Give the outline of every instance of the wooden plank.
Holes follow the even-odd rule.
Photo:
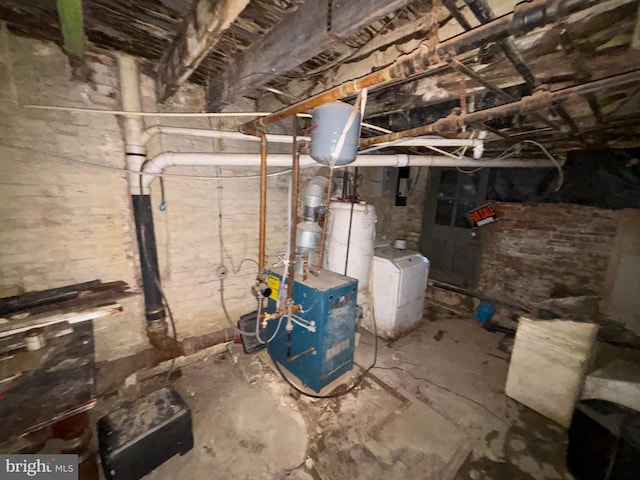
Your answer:
[[[103,290],[94,292],[83,292],[76,297],[54,303],[26,308],[5,317],[12,318],[25,318],[43,314],[55,314],[65,312],[77,311],[113,302],[130,295],[134,295],[134,292],[124,292],[124,290]]]
[[[342,38],[346,38],[364,27],[407,4],[408,0],[335,0],[332,9],[332,21],[329,22],[328,2],[308,0],[288,16],[258,43],[249,48],[244,54],[217,78],[210,83],[207,89],[207,106],[210,111],[217,111],[241,96],[246,95],[285,72],[294,68],[333,46]],[[327,28],[330,22],[331,31]]]
[[[171,46],[161,61],[157,71],[157,87],[159,100],[163,101],[173,94],[181,84],[187,80],[222,37],[223,32],[228,29],[249,2],[249,0],[196,0],[190,12],[185,18],[176,37]]]
[[[24,332],[33,328],[40,328],[64,322],[72,323],[79,323],[119,313],[122,311],[122,306],[116,302],[111,304],[90,308],[84,310],[79,312],[68,312],[55,315],[40,315],[21,320],[14,321],[3,324],[0,324],[0,338]]]
[[[20,295],[22,295],[24,292],[23,288],[19,286],[9,286],[11,287],[0,288],[0,299],[4,299],[10,297],[14,297]]]
[[[0,299],[0,315],[5,315],[26,308],[52,303],[56,301],[77,297],[78,292],[88,290],[101,284],[101,280],[93,280],[87,282],[34,292],[30,292],[16,296]]]
[[[347,38],[357,33],[362,28],[380,19],[407,5],[410,0],[370,0],[366,1],[342,0],[332,0],[330,31],[332,34],[342,38]]]

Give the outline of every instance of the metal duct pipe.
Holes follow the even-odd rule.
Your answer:
[[[296,253],[307,255],[306,261],[308,266],[313,263],[313,252],[320,246],[321,240],[322,230],[317,221],[318,211],[323,202],[325,196],[328,189],[329,179],[323,176],[315,176],[309,182],[305,188],[303,218],[296,226],[297,232]],[[304,273],[304,262],[299,259],[296,263],[296,273]]]
[[[537,110],[569,97],[595,92],[604,89],[616,87],[640,81],[640,69],[629,72],[550,92],[541,90],[530,96],[522,98],[518,101],[505,104],[499,106],[470,113],[455,115],[450,115],[430,124],[399,132],[361,139],[359,148],[363,148],[382,143],[392,142],[402,139],[424,135],[458,131],[464,125],[472,125],[523,112],[529,112]]]
[[[142,281],[145,303],[145,314],[148,325],[148,332],[151,343],[155,345],[159,338],[167,338],[167,326],[165,320],[165,313],[160,284],[160,277],[150,195],[149,184],[142,185],[140,176],[135,173],[128,173],[128,179],[132,202],[138,246]],[[121,55],[118,59],[120,87],[122,102],[122,108],[127,111],[137,112],[141,111],[141,102],[138,67],[135,59],[129,56]],[[126,165],[128,170],[133,172],[141,170],[146,158],[146,153],[142,139],[143,123],[141,117],[131,116],[125,116],[123,123],[123,134],[125,142]]]
[[[315,221],[317,217],[317,210],[322,204],[322,202],[327,190],[329,181],[327,177],[321,176],[314,176],[309,182],[305,190],[304,207],[303,216],[305,220]]]
[[[525,33],[597,4],[600,0],[536,0],[518,4],[512,13],[508,14],[438,44],[432,51],[424,44],[409,54],[399,57],[392,65],[347,82],[277,111],[268,116],[244,124],[240,130],[254,130],[279,121],[296,114],[310,110],[320,105],[349,96],[365,88],[372,87],[386,82],[410,78],[424,73],[433,65],[484,45],[489,42],[496,41],[517,34]]]

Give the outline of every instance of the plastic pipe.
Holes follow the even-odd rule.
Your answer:
[[[142,136],[143,145],[145,144],[153,137],[158,134],[168,134],[190,136],[209,138],[237,140],[250,141],[260,141],[258,137],[251,136],[235,131],[230,131],[179,127],[178,127],[154,125],[145,130]],[[288,135],[266,134],[267,141],[273,143],[277,143],[292,144],[292,137]],[[296,137],[300,140],[310,141],[310,137]]]
[[[146,129],[142,135],[142,143],[144,145],[157,134],[178,135],[221,139],[254,141],[259,141],[259,137],[248,136],[240,132],[219,130],[154,125]],[[384,146],[398,145],[409,146],[466,147],[476,148],[483,145],[482,139],[453,139],[438,137],[422,138],[407,139],[389,144]],[[266,134],[267,141],[273,143],[292,144],[292,137],[288,135]],[[298,141],[310,141],[310,137],[298,136]],[[381,149],[384,145],[375,145]]]
[[[121,99],[123,109],[127,111],[141,111],[141,100],[139,84],[139,75],[137,62],[134,58],[126,55],[118,55],[118,62]],[[143,135],[143,122],[140,117],[132,116],[125,116],[123,120],[123,133],[125,144],[126,166],[128,170],[139,171],[146,158],[146,151],[142,137]],[[140,192],[139,177],[136,173],[129,173],[128,178],[130,194],[137,195],[148,192]]]
[[[487,168],[507,167],[514,168],[551,168],[555,166],[549,159],[495,159],[475,160],[464,157],[458,160],[447,156],[413,155],[395,154],[393,155],[359,155],[350,166],[365,167],[380,167],[389,166],[398,167],[413,166]],[[229,153],[173,153],[169,152],[158,155],[145,165],[143,172],[149,175],[143,175],[143,187],[148,187],[157,174],[161,173],[165,168],[173,166],[216,166],[239,167],[259,167],[261,158],[259,154]],[[267,167],[291,167],[291,154],[270,154]],[[308,155],[300,155],[300,167],[306,167],[315,165],[320,166]]]
[[[128,175],[129,186],[132,202],[138,246],[143,290],[145,302],[145,316],[148,323],[147,330],[149,338],[152,344],[161,348],[165,344],[167,327],[165,320],[165,311],[160,284],[160,276],[150,194],[148,185],[141,187],[141,178],[136,172],[140,171],[146,159],[146,150],[142,141],[143,123],[140,117],[126,116],[123,122],[123,133],[125,144],[126,166],[131,171]],[[118,60],[120,87],[123,109],[129,111],[141,111],[141,102],[138,67],[136,61],[133,57],[121,55]]]

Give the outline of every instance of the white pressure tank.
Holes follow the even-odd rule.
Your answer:
[[[375,238],[375,227],[377,219],[375,207],[364,203],[334,202],[330,203],[328,219],[327,234],[323,267],[333,272],[351,277],[358,280],[358,296],[357,303],[364,309],[363,325],[369,330],[371,322],[369,304],[369,285]],[[351,234],[349,234],[351,224]]]

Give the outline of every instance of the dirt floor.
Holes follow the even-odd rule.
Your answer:
[[[336,480],[346,479],[523,480],[572,479],[565,466],[566,430],[505,396],[504,391],[508,366],[508,354],[498,348],[504,335],[483,330],[472,319],[458,318],[442,310],[430,310],[419,328],[393,343],[378,342],[376,366],[352,392],[336,399],[314,399],[292,394],[290,387],[271,369],[266,352],[247,357],[239,345],[231,345],[225,352],[200,355],[199,360],[180,369],[180,376],[171,383],[192,408],[195,446],[188,454],[172,458],[149,475],[152,479],[305,479]],[[131,383],[126,395],[103,400],[92,413],[96,419],[132,396],[156,387],[161,379]],[[358,347],[352,379],[372,363],[375,342],[373,335],[363,333]]]

